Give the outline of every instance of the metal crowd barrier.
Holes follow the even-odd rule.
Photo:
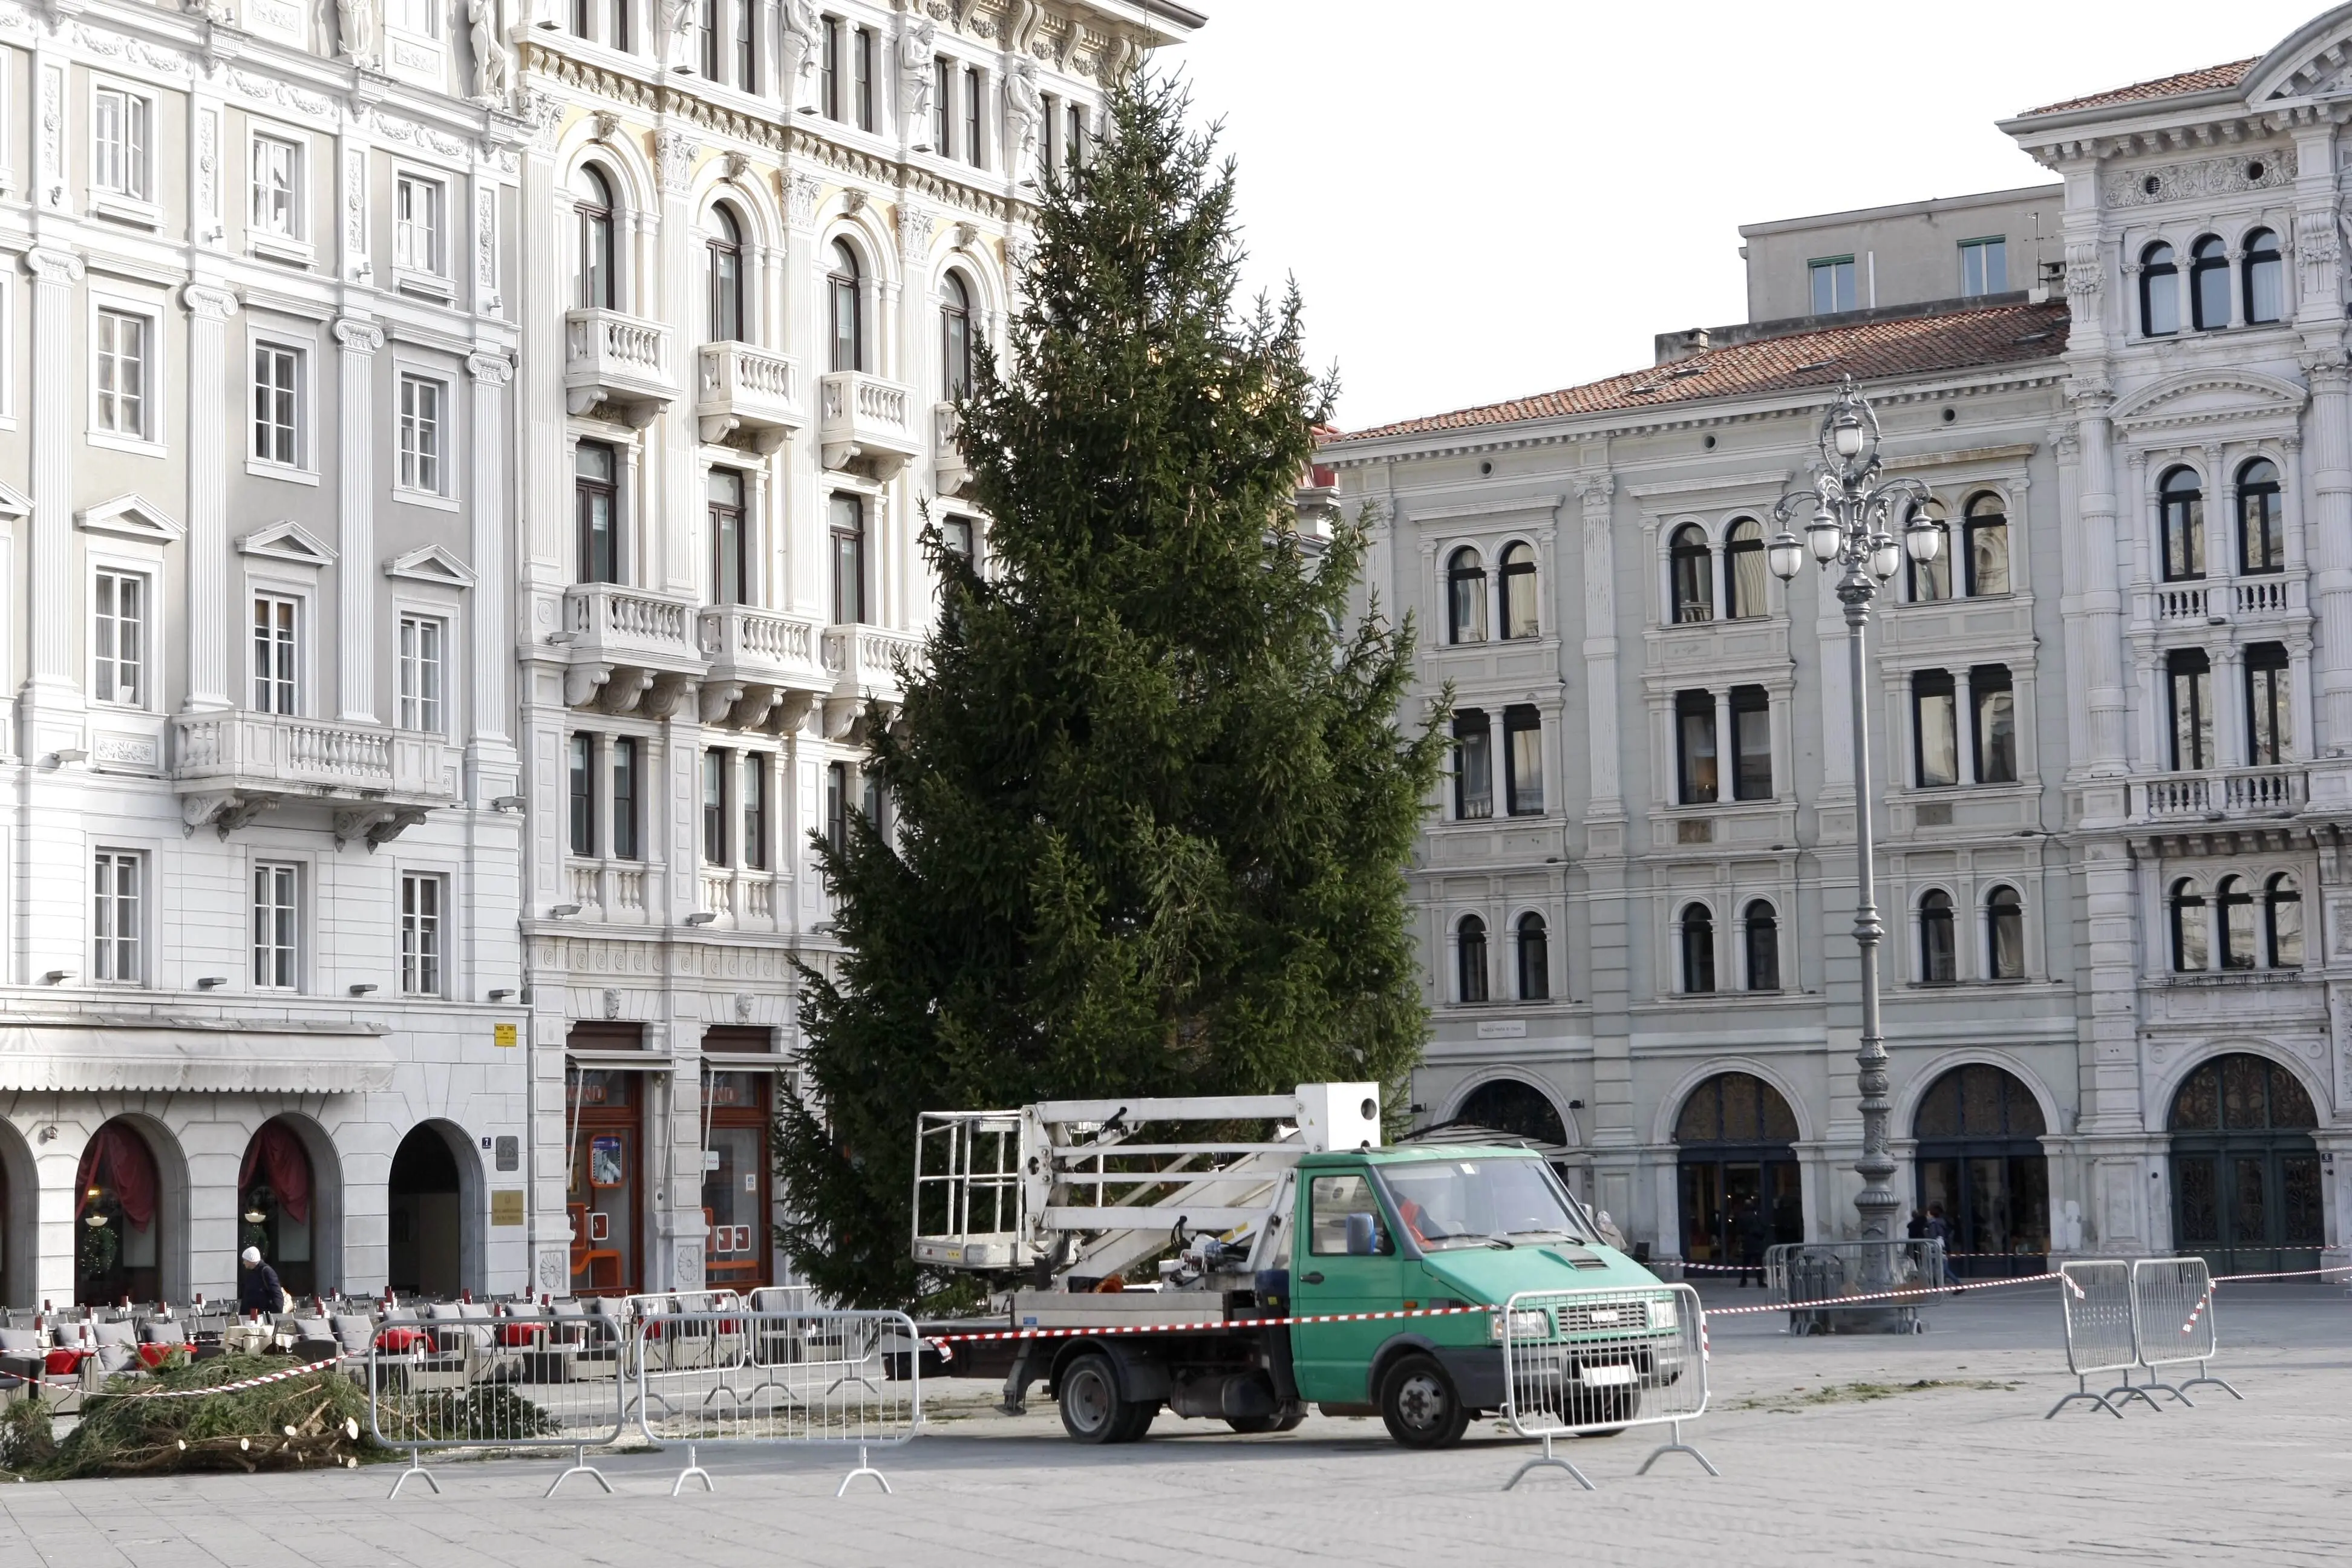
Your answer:
[[[2050,1419],[2074,1401],[2090,1403],[2121,1418],[2121,1412],[2110,1400],[2116,1395],[2141,1397],[2154,1407],[2153,1398],[2129,1384],[2129,1373],[2138,1356],[2131,1264],[2124,1258],[2065,1261],[2058,1268],[2069,1371],[2077,1376],[2078,1389],[2064,1395],[2044,1417]],[[2106,1372],[2123,1374],[2123,1384],[2102,1394],[2087,1388],[2087,1376]]]
[[[2133,1260],[2130,1279],[2137,1363],[2147,1372],[2148,1381],[2134,1393],[2162,1392],[2194,1408],[2184,1390],[2208,1384],[2221,1388],[2238,1400],[2243,1397],[2224,1380],[2210,1375],[2210,1363],[2219,1350],[2212,1280],[2205,1258],[2195,1257]],[[2177,1385],[2161,1382],[2160,1367],[2195,1364],[2199,1374]]]
[[[1780,1291],[1790,1308],[1790,1330],[1798,1334],[1830,1332],[1832,1311],[1885,1310],[1895,1315],[1909,1332],[1924,1331],[1916,1300],[1848,1301],[1846,1297],[1904,1289],[1924,1295],[1943,1288],[1948,1279],[1945,1242],[1931,1238],[1901,1238],[1891,1241],[1824,1241],[1777,1244],[1767,1249],[1764,1266],[1765,1288]]]
[[[441,1489],[421,1459],[425,1450],[475,1447],[573,1449],[573,1464],[556,1478],[545,1495],[551,1498],[572,1476],[585,1473],[610,1493],[611,1483],[586,1460],[586,1448],[616,1443],[623,1430],[629,1347],[621,1325],[612,1319],[582,1316],[553,1319],[504,1319],[387,1326],[378,1331],[368,1354],[369,1421],[374,1440],[388,1448],[409,1452],[410,1461],[389,1494],[395,1499],[407,1480],[419,1475],[437,1496]]]
[[[1639,1474],[1669,1451],[1692,1455],[1711,1476],[1720,1474],[1703,1453],[1682,1441],[1681,1423],[1703,1415],[1707,1404],[1707,1363],[1702,1309],[1695,1288],[1681,1284],[1643,1288],[1530,1291],[1512,1295],[1500,1317],[1507,1415],[1515,1434],[1541,1440],[1543,1453],[1521,1466],[1503,1489],[1510,1489],[1536,1468],[1559,1468],[1590,1491],[1593,1484],[1577,1467],[1553,1451],[1557,1437],[1610,1434],[1635,1426],[1670,1425],[1672,1439],[1651,1453]]]
[[[655,1314],[643,1319],[634,1417],[649,1441],[685,1443],[688,1461],[672,1489],[675,1498],[689,1478],[698,1477],[708,1491],[716,1488],[698,1462],[698,1446],[714,1443],[857,1446],[858,1464],[837,1489],[837,1497],[859,1476],[870,1476],[888,1493],[889,1482],[869,1461],[869,1448],[907,1444],[921,1426],[919,1341],[910,1318],[897,1311],[809,1310]]]

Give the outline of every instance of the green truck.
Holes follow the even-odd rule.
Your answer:
[[[1609,1427],[1635,1419],[1647,1394],[1681,1380],[1692,1342],[1682,1296],[1601,1239],[1590,1216],[1538,1153],[1506,1144],[1381,1146],[1377,1089],[1369,1084],[1302,1085],[1290,1096],[1049,1102],[1013,1111],[927,1113],[919,1124],[915,1257],[928,1268],[980,1274],[996,1287],[990,1317],[925,1324],[927,1375],[1002,1378],[1009,1411],[1039,1382],[1050,1388],[1070,1436],[1092,1444],[1136,1441],[1160,1414],[1223,1421],[1238,1432],[1288,1431],[1308,1412],[1381,1417],[1398,1443],[1433,1448],[1456,1442],[1474,1415],[1516,1405],[1565,1428]]]

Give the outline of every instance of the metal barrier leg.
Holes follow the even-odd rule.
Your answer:
[[[1650,1455],[1637,1471],[1637,1475],[1646,1474],[1658,1458],[1669,1453],[1678,1452],[1687,1454],[1696,1459],[1710,1476],[1720,1478],[1720,1472],[1700,1450],[1683,1442],[1680,1420],[1671,1422],[1672,1441],[1660,1447]]]
[[[558,1476],[543,1497],[551,1499],[565,1481],[574,1475],[583,1473],[596,1480],[607,1495],[613,1494],[614,1489],[598,1469],[586,1462],[583,1445],[575,1445],[575,1457],[573,1465]]]
[[[688,1465],[679,1475],[673,1487],[672,1499],[678,1497],[687,1479],[690,1477],[700,1477],[707,1492],[715,1493],[715,1486],[709,1472],[699,1466],[697,1445],[688,1443]]]
[[[2107,1391],[2108,1398],[2122,1395],[2122,1402],[2127,1404],[2136,1397],[2147,1404],[2150,1409],[2161,1412],[2162,1407],[2145,1388],[2131,1384],[2129,1381],[2129,1372],[2127,1368],[2124,1374],[2124,1381],[2119,1386]]]
[[[2064,1395],[2045,1415],[2045,1420],[2053,1418],[2068,1405],[2078,1400],[2095,1405],[2120,1419],[2122,1415],[2105,1396],[2089,1391],[2084,1378],[2078,1373],[2078,1390]]]
[[[2244,1396],[2225,1381],[2210,1374],[2209,1365],[2201,1361],[2198,1363],[2199,1376],[2185,1381],[2180,1386],[2184,1389],[2208,1384],[2219,1387],[2230,1394],[2232,1398],[2242,1402]]]
[[[411,1465],[401,1472],[386,1500],[397,1500],[407,1479],[421,1478],[435,1495],[440,1495],[440,1489],[432,1473],[421,1465],[421,1450],[411,1449]]]
[[[886,1477],[870,1466],[866,1447],[861,1444],[859,1450],[859,1466],[844,1479],[836,1492],[837,1499],[845,1495],[850,1483],[861,1476],[870,1476],[876,1479],[887,1495],[892,1493],[892,1489]]]
[[[1593,1483],[1572,1463],[1556,1455],[1553,1448],[1553,1436],[1547,1434],[1542,1436],[1543,1454],[1524,1463],[1506,1484],[1504,1490],[1513,1489],[1530,1471],[1544,1468],[1553,1468],[1567,1471],[1587,1492],[1595,1490]]]
[[[2186,1406],[2195,1408],[2193,1401],[2189,1400],[2181,1388],[2160,1382],[2156,1367],[2147,1364],[2148,1381],[2140,1387],[2149,1393],[2166,1393]]]

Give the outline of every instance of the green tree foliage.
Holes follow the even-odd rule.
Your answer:
[[[1047,191],[1004,374],[980,366],[961,433],[975,504],[993,520],[980,572],[925,535],[944,583],[941,613],[896,722],[866,716],[866,766],[896,805],[894,838],[854,814],[845,847],[824,857],[845,952],[829,977],[804,971],[805,1068],[820,1115],[788,1105],[779,1117],[779,1166],[794,1214],[782,1240],[823,1292],[869,1304],[916,1300],[927,1285],[909,1258],[914,1129],[920,1110],[1000,1108],[1055,1096],[1276,1091],[1322,1079],[1402,1084],[1427,1032],[1407,922],[1404,864],[1442,757],[1438,715],[1400,727],[1412,629],[1349,614],[1365,538],[1360,518],[1323,543],[1298,535],[1294,500],[1330,389],[1304,368],[1298,297],[1237,308],[1234,169],[1187,127],[1184,92],[1148,80],[1118,95],[1097,158]]]

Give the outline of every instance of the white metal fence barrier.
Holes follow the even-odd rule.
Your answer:
[[[644,1319],[632,1414],[647,1439],[687,1445],[687,1464],[672,1488],[676,1497],[690,1477],[714,1490],[710,1475],[698,1465],[698,1446],[713,1443],[856,1446],[859,1464],[842,1482],[837,1497],[859,1476],[871,1476],[888,1493],[889,1482],[869,1462],[870,1448],[905,1445],[921,1426],[919,1342],[912,1320],[896,1310],[808,1310],[654,1314]]]
[[[2122,1413],[2111,1401],[2116,1396],[2143,1398],[2153,1407],[2154,1398],[2130,1384],[2128,1373],[2138,1359],[2131,1264],[2124,1258],[2068,1261],[2059,1266],[2061,1300],[2069,1371],[2078,1377],[2078,1389],[2063,1396],[2045,1416],[2048,1420],[2076,1400],[2092,1404],[2120,1418]],[[2094,1373],[2122,1373],[2124,1384],[2103,1394],[2089,1391],[2086,1379]]]
[[[2145,1390],[2169,1394],[2182,1404],[2194,1406],[2184,1390],[2201,1385],[2218,1386],[2242,1401],[2243,1396],[2222,1379],[2210,1375],[2210,1363],[2219,1351],[2213,1281],[2204,1258],[2139,1258],[2132,1262],[2130,1281],[2137,1362],[2148,1373]],[[2195,1365],[2198,1374],[2176,1385],[2161,1381],[2161,1367]]]
[[[1831,1314],[1843,1310],[1892,1313],[1908,1331],[1924,1331],[1916,1300],[1886,1300],[1885,1291],[1916,1291],[1922,1296],[1952,1283],[1943,1241],[1935,1238],[1900,1238],[1890,1241],[1826,1241],[1779,1244],[1767,1247],[1762,1273],[1765,1288],[1780,1291],[1790,1306],[1791,1333],[1825,1333],[1833,1328]],[[1874,1300],[1847,1300],[1859,1295]]]
[[[573,1312],[553,1315],[386,1324],[378,1330],[368,1354],[369,1421],[376,1442],[410,1454],[410,1461],[389,1494],[395,1499],[407,1480],[419,1475],[436,1495],[441,1489],[422,1459],[426,1450],[467,1447],[573,1449],[573,1462],[547,1489],[550,1498],[573,1475],[586,1474],[610,1493],[613,1487],[586,1458],[586,1449],[616,1443],[623,1430],[628,1343],[619,1321]]]
[[[1544,1452],[1520,1467],[1503,1489],[1509,1489],[1537,1468],[1559,1468],[1590,1491],[1593,1484],[1576,1466],[1554,1452],[1555,1438],[1610,1434],[1635,1426],[1670,1425],[1671,1440],[1650,1453],[1639,1474],[1669,1451],[1690,1454],[1711,1476],[1720,1474],[1703,1453],[1682,1441],[1681,1424],[1703,1415],[1707,1404],[1706,1348],[1703,1311],[1695,1288],[1682,1284],[1643,1288],[1530,1291],[1512,1295],[1500,1317],[1507,1417],[1517,1436],[1540,1439]]]

